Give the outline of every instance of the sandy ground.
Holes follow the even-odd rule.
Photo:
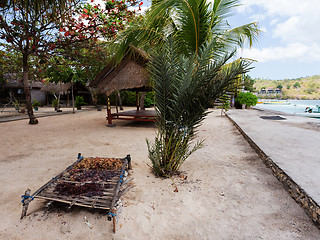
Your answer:
[[[1,152],[0,161],[1,210],[0,215],[0,239],[160,239],[315,239],[319,239],[320,233],[304,212],[286,192],[243,138],[226,118],[219,115],[220,111],[215,111],[208,116],[200,130],[199,137],[206,139],[204,147],[192,155],[185,163],[182,168],[183,175],[188,177],[183,181],[180,177],[172,178],[179,191],[175,193],[172,180],[156,178],[149,170],[146,142],[146,138],[152,140],[156,130],[152,123],[137,123],[118,121],[115,128],[106,127],[105,112],[88,111],[79,113],[40,118],[40,124],[33,126],[27,125],[28,120],[0,123],[1,136],[0,143]],[[34,191],[75,161],[78,151],[87,156],[123,157],[131,153],[133,164],[133,169],[130,174],[134,179],[135,187],[122,198],[123,206],[118,214],[117,233],[112,234],[112,225],[103,214],[74,206],[69,210],[64,206],[53,206],[48,209],[44,208],[47,202],[36,199],[30,203],[27,217],[19,221],[21,210],[21,195],[28,187]],[[92,229],[83,222],[85,216],[92,225]]]

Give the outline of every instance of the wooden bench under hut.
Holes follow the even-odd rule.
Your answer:
[[[139,121],[156,121],[156,112],[153,110],[144,110],[140,109],[139,92],[144,92],[152,90],[148,71],[146,70],[146,66],[149,60],[146,54],[140,50],[134,47],[130,47],[130,50],[118,64],[109,63],[95,78],[89,85],[97,94],[106,94],[108,97],[108,102],[107,115],[108,125],[111,126],[113,119],[117,119]],[[119,112],[117,107],[115,113],[112,113],[109,98],[112,92],[124,90],[136,91],[137,97],[137,109],[132,111],[125,111]]]

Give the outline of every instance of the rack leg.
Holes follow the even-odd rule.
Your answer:
[[[114,209],[112,210],[113,214],[113,232],[116,233],[116,221],[115,210]]]
[[[23,207],[21,216],[20,220],[21,219],[26,216],[27,210],[28,210],[29,202],[31,202],[27,199],[26,201],[23,201]],[[24,195],[26,196],[30,196],[31,192],[31,191],[32,190],[28,189],[26,190]]]
[[[127,168],[129,169],[127,170],[132,170],[131,157],[130,155],[127,155],[128,164]]]

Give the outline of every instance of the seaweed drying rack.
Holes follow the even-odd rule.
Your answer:
[[[121,167],[116,172],[115,176],[106,180],[103,182],[95,182],[107,187],[102,189],[103,196],[95,196],[89,197],[84,195],[72,196],[61,195],[55,192],[55,188],[58,183],[63,182],[78,184],[80,182],[73,181],[69,178],[67,173],[72,169],[75,165],[83,160],[83,158],[79,152],[77,161],[68,167],[62,172],[53,178],[37,190],[37,191],[30,195],[31,191],[30,189],[27,189],[22,197],[23,198],[22,202],[23,206],[21,217],[21,219],[26,216],[27,211],[29,203],[36,198],[65,203],[70,205],[71,208],[74,205],[84,207],[96,209],[100,209],[108,211],[108,219],[109,221],[113,220],[113,230],[115,233],[115,205],[120,196],[126,193],[132,186],[126,186],[132,179],[123,182],[123,177],[126,169],[131,169],[131,159],[130,154],[121,159],[118,158],[122,163]]]

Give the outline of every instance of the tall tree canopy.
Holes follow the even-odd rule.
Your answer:
[[[45,54],[49,54],[54,48],[55,35],[57,26],[64,15],[64,11],[74,8],[75,1],[56,0],[42,1],[38,0],[34,1],[8,1],[1,1],[0,6],[0,37],[7,42],[10,46],[21,54],[22,58],[22,64],[23,74],[22,79],[24,87],[24,91],[26,98],[26,105],[30,121],[28,122],[31,124],[35,124],[39,122],[34,115],[31,102],[31,97],[28,83],[29,77],[29,58],[32,56],[42,56]]]
[[[95,4],[93,0],[89,3],[84,3],[80,0],[50,0],[46,1],[36,0],[9,0],[5,1],[0,1],[0,38],[7,42],[11,47],[20,53],[22,57],[23,81],[27,109],[30,120],[29,124],[35,124],[39,122],[34,115],[31,103],[30,91],[28,85],[30,65],[28,60],[32,56],[38,56],[43,63],[54,54],[61,54],[62,51],[54,51],[58,48],[73,50],[77,47],[70,47],[74,43],[86,43],[90,40],[97,40],[100,36],[105,38],[114,36],[119,30],[123,29],[124,23],[130,21],[134,15],[134,11],[128,10],[128,5],[137,4],[137,1],[133,0],[123,1],[105,0],[106,7],[104,10],[100,4]],[[89,48],[89,44],[84,47]]]
[[[151,49],[161,46],[164,42],[167,36],[172,36],[178,44],[179,51],[186,55],[191,55],[196,52],[199,53],[206,43],[218,38],[220,38],[212,52],[212,58],[221,57],[225,52],[248,43],[250,47],[259,35],[258,23],[255,22],[246,24],[235,28],[231,28],[227,20],[228,18],[239,4],[240,0],[215,0],[212,2],[205,0],[158,0],[153,2],[152,6],[145,16],[121,33],[118,37],[116,43],[117,55],[118,61],[123,56],[129,44],[145,49],[147,52]]]

